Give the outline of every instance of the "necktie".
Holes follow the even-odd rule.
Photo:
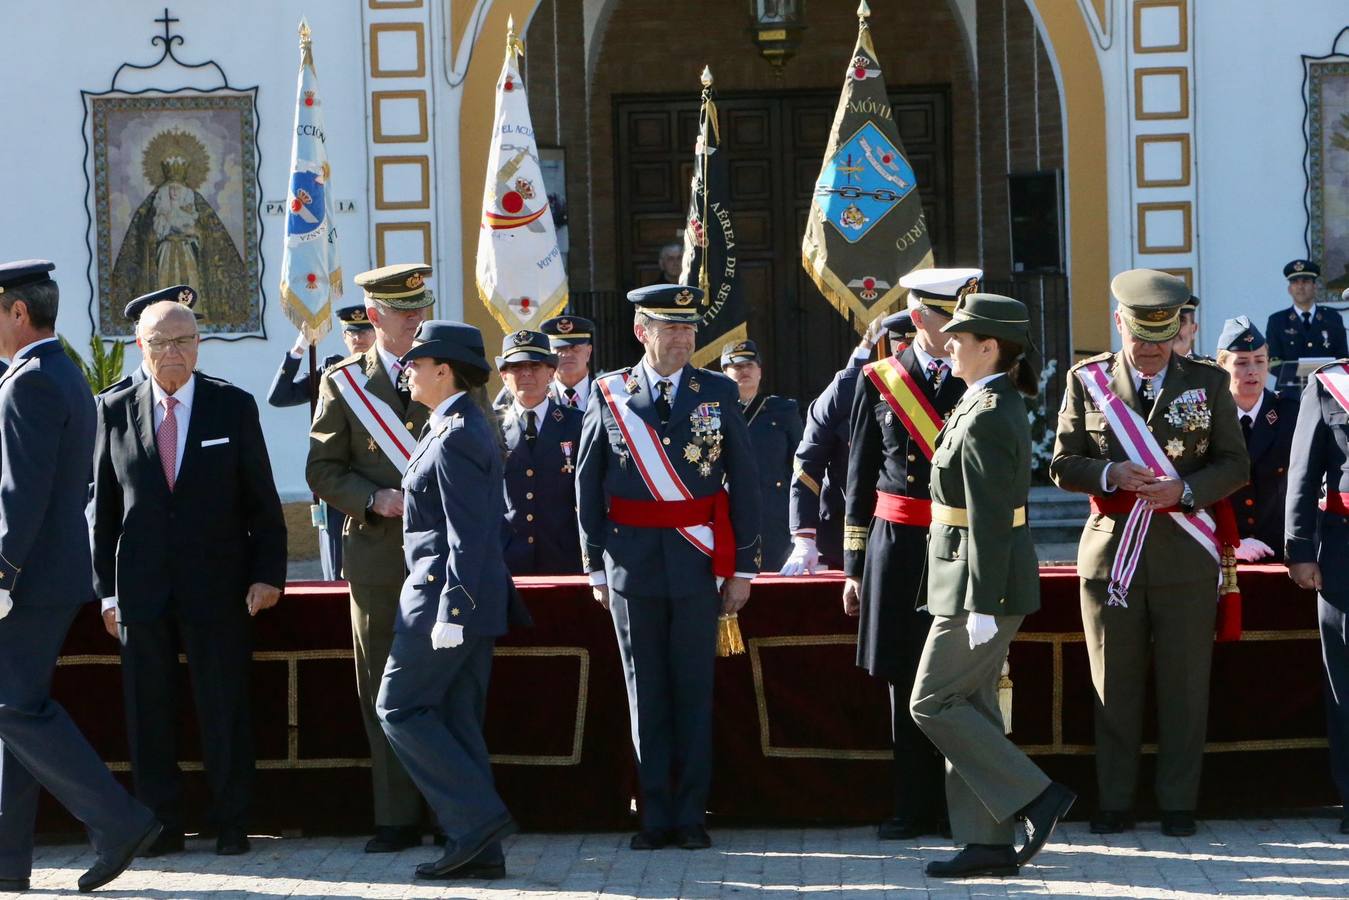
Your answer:
[[[654,404],[659,416],[662,425],[668,424],[671,414],[671,400],[673,389],[673,385],[671,381],[663,380],[658,384],[658,396]]]
[[[1241,426],[1246,443],[1249,444],[1252,432],[1253,422],[1251,415],[1243,413],[1240,417]]]
[[[403,376],[404,368],[401,363],[395,362],[392,367],[392,374],[396,391],[405,409],[410,405],[411,401],[410,391]]]
[[[526,412],[526,419],[525,438],[530,445],[533,445],[537,437],[537,430],[536,415],[535,411],[531,409]]]
[[[567,387],[564,391],[567,405],[572,408],[578,408],[577,391],[572,387]]]
[[[176,478],[176,465],[178,434],[178,425],[174,409],[181,402],[170,395],[163,400],[165,414],[156,434],[156,442],[163,472],[170,491],[174,489]]]
[[[1304,327],[1310,327],[1311,323],[1311,314],[1308,310],[1300,313],[1303,323]]]
[[[1152,376],[1140,376],[1141,380],[1139,394],[1144,418],[1147,418],[1151,413],[1156,397],[1156,387]]]
[[[929,382],[934,392],[939,390],[945,378],[948,368],[945,362],[937,359],[932,359],[927,366],[927,373]]]

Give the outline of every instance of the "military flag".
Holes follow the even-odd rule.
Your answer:
[[[906,159],[867,22],[870,11],[864,0],[858,8],[859,32],[853,57],[850,62],[805,227],[802,249],[803,267],[826,298],[845,316],[851,313],[860,332],[877,315],[894,307],[906,293],[898,279],[913,270],[932,266],[933,258],[914,170]]]
[[[699,367],[718,362],[722,344],[747,339],[747,307],[737,272],[736,240],[729,203],[728,167],[725,153],[721,152],[718,112],[715,103],[712,72],[706,66],[701,77],[703,87],[690,194],[690,208],[686,224],[681,276],[681,283],[698,286],[703,290],[702,312],[692,364]]]
[[[542,321],[559,313],[568,301],[568,286],[548,196],[543,180],[525,92],[517,63],[525,51],[514,31],[513,18],[508,23],[506,57],[497,83],[493,135],[488,160],[476,264],[476,282],[480,298],[507,334],[520,329],[537,330]]]
[[[293,137],[280,286],[283,308],[289,320],[315,345],[331,328],[333,302],[343,295],[343,277],[338,254],[337,237],[329,188],[331,171],[326,153],[322,109],[312,51],[310,29],[302,19],[299,30],[301,56]]]

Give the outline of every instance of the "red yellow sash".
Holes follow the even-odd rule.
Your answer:
[[[863,372],[876,387],[884,400],[899,419],[926,459],[931,461],[937,437],[944,420],[927,398],[922,388],[907,369],[892,356],[864,366]]]

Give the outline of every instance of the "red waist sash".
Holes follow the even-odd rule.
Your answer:
[[[1349,516],[1349,494],[1334,492],[1330,492],[1321,504],[1321,508],[1328,512],[1334,513],[1341,516]]]
[[[1093,513],[1103,515],[1129,515],[1139,496],[1133,492],[1120,490],[1104,497],[1090,496],[1090,505]],[[1164,509],[1154,510],[1154,514],[1184,513],[1179,506],[1172,506]]]
[[[716,577],[729,578],[735,575],[735,539],[730,517],[728,494],[722,489],[711,495],[679,501],[637,500],[611,496],[608,517],[614,523],[633,527],[656,528],[675,528],[710,525],[713,533],[712,569]]]
[[[877,490],[874,517],[897,524],[922,527],[927,528],[931,523],[931,500],[910,497]]]

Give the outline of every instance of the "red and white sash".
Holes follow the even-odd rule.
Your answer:
[[[1105,362],[1099,362],[1078,367],[1077,375],[1097,406],[1106,417],[1112,431],[1123,447],[1130,461],[1148,468],[1158,477],[1179,478],[1178,473],[1139,413],[1112,391]],[[1125,523],[1112,567],[1108,605],[1127,606],[1125,599],[1142,554],[1143,543],[1153,515],[1141,497],[1134,505]],[[1175,512],[1169,513],[1173,520],[1213,556],[1215,562],[1221,562],[1217,528],[1213,518],[1205,510],[1190,514]]]
[[[1314,375],[1327,391],[1345,411],[1349,413],[1349,372],[1344,365],[1327,366]]]
[[[637,469],[653,498],[662,501],[681,501],[694,499],[694,495],[683,482],[666,454],[659,433],[630,408],[630,396],[625,389],[621,394],[612,389],[612,384],[620,378],[625,386],[632,376],[625,372],[616,377],[605,377],[596,381],[603,397],[618,425],[630,450]],[[680,527],[676,530],[697,549],[709,557],[713,556],[714,540],[713,529],[708,525]]]
[[[368,379],[359,366],[352,364],[337,369],[332,372],[333,382],[349,407],[384,454],[395,466],[401,474],[405,474],[417,442],[414,435],[410,433],[400,418],[388,404],[367,390]]]

